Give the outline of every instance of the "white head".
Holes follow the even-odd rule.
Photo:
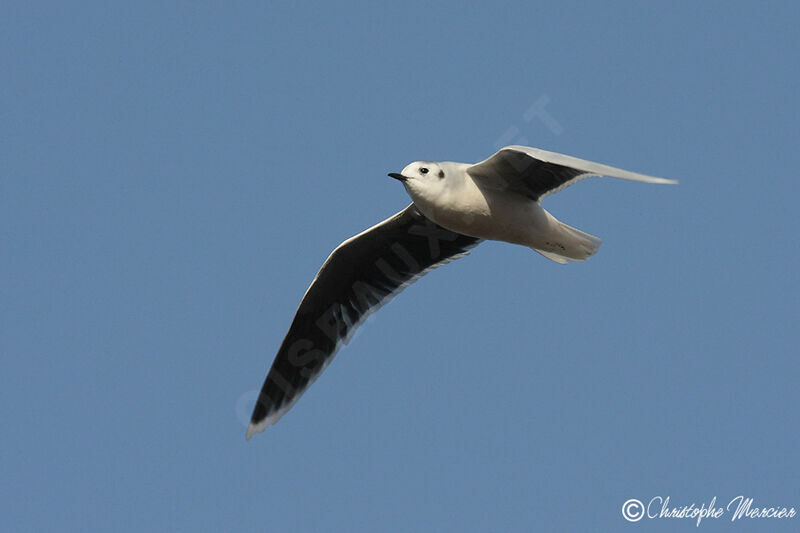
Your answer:
[[[427,161],[416,161],[406,166],[400,174],[390,172],[389,176],[399,180],[403,183],[409,194],[415,201],[421,199],[433,202],[444,194],[449,183],[452,187],[452,180],[455,176],[453,170],[447,168],[447,164]]]

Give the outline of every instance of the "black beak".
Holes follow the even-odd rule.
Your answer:
[[[407,181],[408,178],[398,173],[389,173],[388,176],[403,182]]]

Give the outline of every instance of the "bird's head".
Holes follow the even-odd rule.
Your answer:
[[[402,182],[414,200],[421,196],[432,199],[439,196],[444,192],[448,179],[448,173],[443,164],[427,161],[416,161],[406,166],[401,173],[390,173],[389,176]]]

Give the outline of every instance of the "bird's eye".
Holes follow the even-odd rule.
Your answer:
[[[421,168],[420,169],[420,173],[423,174],[427,174],[429,170],[428,169],[428,168],[423,167]]]
[[[440,178],[444,178],[444,173],[441,169],[438,174],[439,179]]]

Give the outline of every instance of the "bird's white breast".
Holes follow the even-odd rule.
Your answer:
[[[548,225],[547,213],[534,201],[520,194],[504,190],[480,188],[463,169],[461,179],[449,181],[448,187],[437,190],[413,190],[409,187],[409,192],[416,206],[429,218],[438,224],[452,231],[484,239],[497,240],[530,246],[536,241],[535,236],[545,230]]]

